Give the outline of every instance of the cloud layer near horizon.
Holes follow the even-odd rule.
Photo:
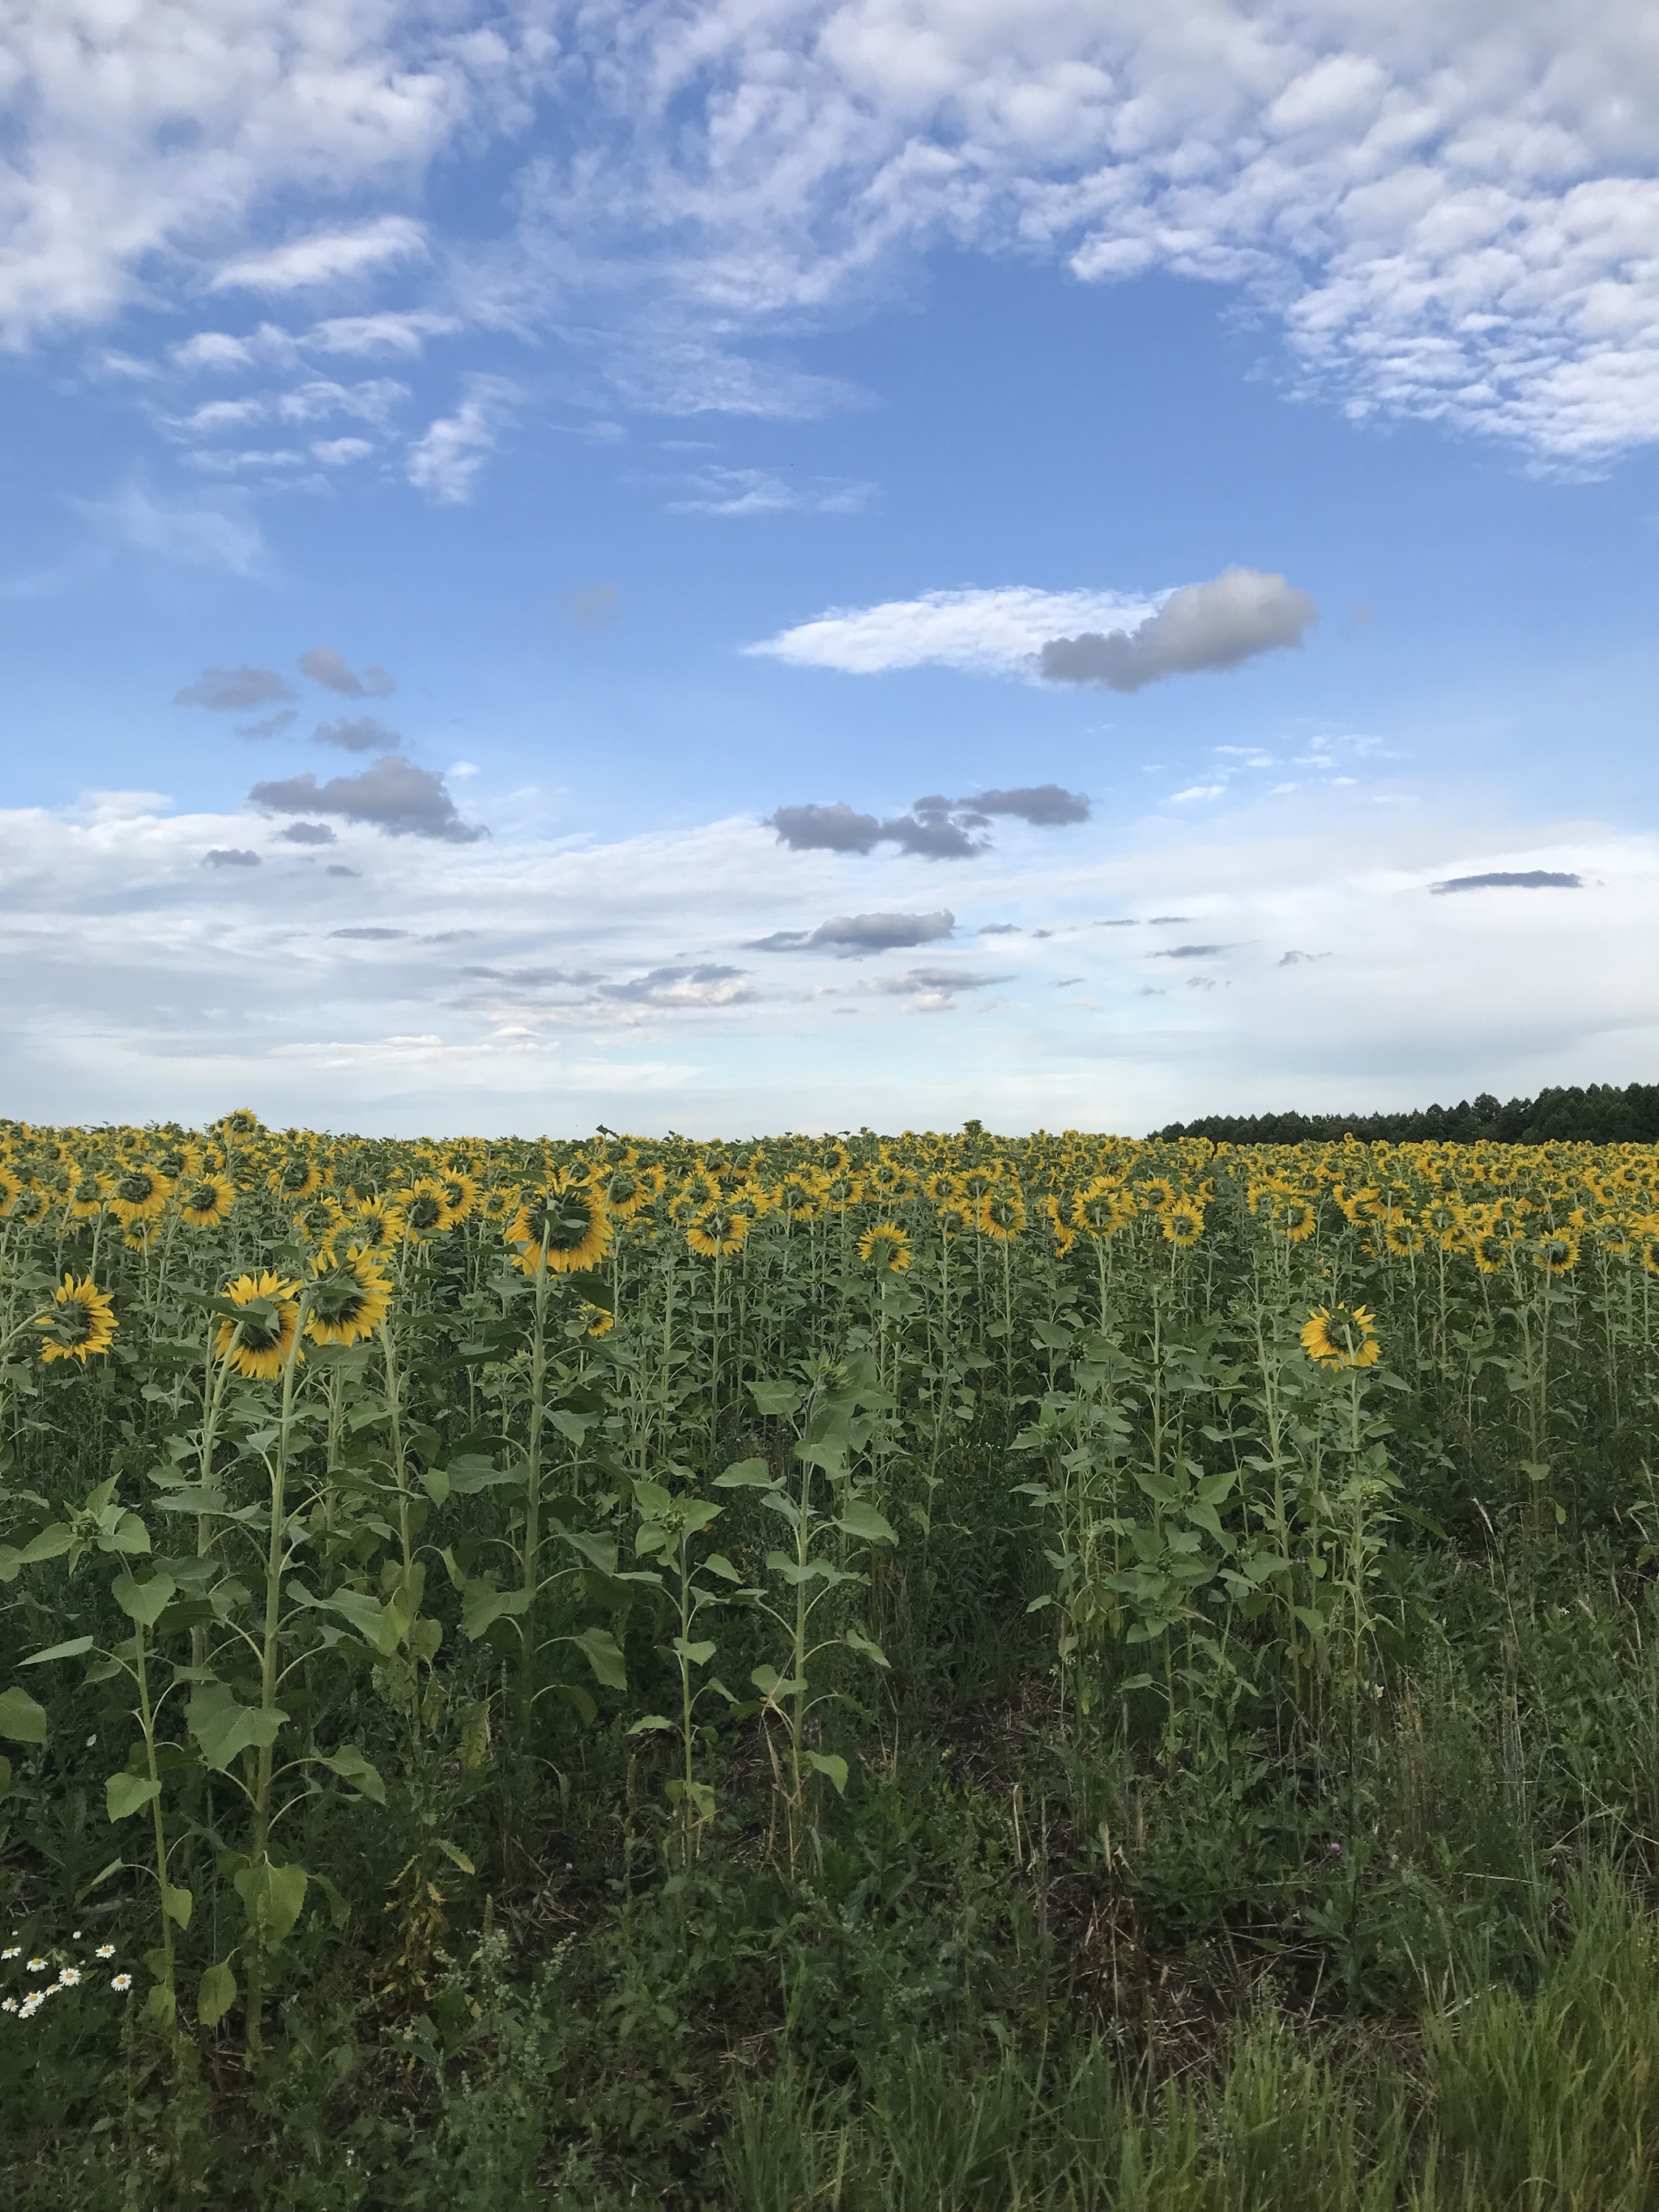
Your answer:
[[[953,1126],[975,1111],[1000,1127],[1073,1125],[1134,1132],[1206,1110],[1400,1103],[1564,1080],[1659,1077],[1659,984],[1643,951],[1659,923],[1659,840],[1577,830],[1493,840],[1326,792],[1195,834],[1161,818],[1136,831],[1092,821],[1021,866],[994,855],[951,881],[951,911],[928,899],[939,878],[913,854],[790,854],[751,820],[616,841],[387,839],[342,813],[324,851],[251,814],[173,815],[148,795],[97,795],[67,810],[0,812],[9,994],[0,1017],[12,1112],[61,1120],[207,1115],[245,1097],[273,1120],[404,1130],[675,1127],[700,1133],[844,1125]],[[1434,897],[1431,886],[1483,876],[1500,882],[1480,896]],[[1583,888],[1565,899],[1528,895],[1525,884],[1570,876]],[[995,971],[969,960],[994,943]]]

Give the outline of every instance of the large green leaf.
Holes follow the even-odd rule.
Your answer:
[[[89,1634],[53,1646],[32,1655],[20,1662],[23,1666],[34,1666],[82,1656],[93,1648],[94,1639]]]
[[[123,1771],[108,1777],[106,1783],[106,1811],[109,1820],[112,1823],[131,1816],[149,1804],[160,1795],[161,1786],[157,1780]]]
[[[45,1710],[21,1688],[13,1686],[0,1694],[0,1736],[20,1743],[44,1743],[47,1735],[47,1718]]]
[[[187,1711],[187,1726],[210,1768],[228,1771],[232,1761],[247,1748],[261,1748],[273,1742],[289,1715],[279,1707],[265,1711],[238,1704],[230,1690],[221,1683],[200,1684],[192,1693]]]
[[[344,1745],[333,1755],[322,1758],[319,1763],[359,1790],[362,1796],[379,1804],[386,1803],[386,1785],[377,1769],[354,1745]]]
[[[152,1626],[176,1592],[178,1585],[171,1575],[159,1571],[141,1585],[125,1572],[117,1577],[111,1588],[118,1606],[141,1626]]]
[[[306,1869],[295,1864],[276,1866],[266,1857],[241,1869],[234,1875],[234,1885],[243,1901],[250,1924],[264,1944],[280,1943],[291,1932],[302,1909],[309,1877]]]
[[[238,1990],[234,1972],[228,1964],[220,1963],[210,1966],[204,1973],[198,1985],[197,2005],[198,2018],[204,2027],[212,2029],[226,2016],[236,2001]]]

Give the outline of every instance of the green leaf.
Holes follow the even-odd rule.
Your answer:
[[[848,1647],[867,1657],[884,1668],[889,1668],[890,1663],[885,1655],[878,1645],[858,1630],[849,1629],[844,1632],[844,1640]]]
[[[161,1793],[159,1782],[146,1777],[121,1772],[107,1777],[106,1786],[107,1818],[112,1823],[131,1816],[152,1802]]]
[[[239,1705],[226,1685],[214,1683],[198,1686],[192,1693],[187,1711],[187,1727],[210,1768],[228,1772],[232,1760],[247,1748],[262,1748],[273,1742],[289,1715],[278,1707],[268,1712]]]
[[[352,1907],[329,1876],[318,1873],[313,1878],[328,1899],[331,1923],[337,1929],[343,1929],[349,1923]]]
[[[466,1854],[451,1843],[440,1838],[437,1846],[459,1869],[470,1875],[476,1875],[476,1869],[473,1863]]]
[[[486,1582],[480,1580],[467,1583],[464,1590],[462,1609],[462,1632],[470,1640],[480,1638],[497,1620],[525,1613],[530,1602],[529,1593],[521,1589],[502,1592],[495,1589]]]
[[[839,1796],[845,1796],[848,1771],[846,1760],[838,1755],[811,1752],[809,1756],[813,1770],[829,1778]]]
[[[837,1523],[838,1527],[852,1537],[869,1542],[893,1542],[896,1540],[895,1532],[879,1511],[866,1501],[854,1500],[845,1507]]]
[[[787,1419],[792,1416],[800,1403],[802,1392],[799,1385],[780,1381],[750,1382],[747,1386],[761,1416],[769,1419]]]
[[[0,1693],[0,1735],[10,1741],[25,1743],[45,1743],[47,1732],[47,1719],[45,1709],[20,1687],[13,1686]]]
[[[383,1779],[375,1766],[354,1746],[345,1745],[333,1755],[321,1758],[319,1763],[359,1790],[362,1796],[380,1805],[386,1803],[386,1790]]]
[[[234,1886],[243,1900],[250,1924],[264,1944],[281,1943],[292,1930],[301,1910],[309,1878],[306,1869],[295,1864],[276,1866],[266,1857],[238,1871],[234,1878]]]
[[[81,1656],[93,1648],[94,1639],[89,1634],[52,1647],[35,1654],[20,1662],[23,1666],[39,1665]]]
[[[125,1554],[148,1554],[151,1548],[149,1537],[143,1522],[135,1512],[125,1511],[110,1533],[100,1535],[98,1540],[100,1550]]]
[[[547,1415],[549,1424],[575,1445],[580,1451],[589,1424],[588,1418],[574,1413],[565,1409],[555,1409]]]
[[[572,1639],[587,1657],[595,1677],[603,1686],[621,1691],[626,1691],[627,1683],[624,1656],[611,1632],[603,1628],[591,1628],[579,1632]]]
[[[111,1589],[118,1604],[138,1626],[152,1626],[176,1591],[178,1585],[171,1576],[159,1571],[141,1585],[125,1572],[116,1578]]]
[[[187,1887],[168,1885],[163,1889],[162,1899],[164,1914],[181,1929],[188,1928],[193,1907],[193,1894]]]
[[[700,1666],[707,1663],[715,1654],[716,1644],[710,1640],[690,1641],[678,1634],[673,1639],[672,1647],[678,1655],[692,1664]]]
[[[660,1714],[651,1714],[641,1718],[631,1725],[627,1733],[629,1737],[653,1731],[672,1732],[677,1725],[672,1720]]]
[[[732,1465],[714,1480],[714,1486],[720,1488],[771,1488],[774,1480],[767,1462],[758,1458],[752,1458]],[[751,1391],[760,1386],[750,1384]]]
[[[204,2028],[212,2029],[228,2014],[237,1999],[238,1989],[234,1972],[228,1964],[218,1963],[210,1966],[204,1973],[198,1985],[197,2002],[198,2018]]]
[[[143,2010],[143,2016],[163,2027],[171,2027],[175,2017],[176,2005],[173,1992],[159,1981],[149,1991]]]
[[[9,1759],[3,1755],[0,1755],[0,1802],[9,1794],[12,1779],[12,1770]]]

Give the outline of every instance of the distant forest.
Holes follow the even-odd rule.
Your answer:
[[[1504,1103],[1488,1092],[1446,1108],[1437,1103],[1411,1111],[1353,1115],[1271,1113],[1250,1116],[1217,1115],[1170,1125],[1153,1133],[1164,1139],[1200,1137],[1236,1145],[1328,1142],[1349,1136],[1365,1141],[1538,1144],[1552,1141],[1655,1143],[1659,1140],[1659,1084],[1544,1089],[1534,1098],[1516,1097]]]

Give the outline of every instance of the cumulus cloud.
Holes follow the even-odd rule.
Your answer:
[[[204,669],[199,677],[174,693],[173,704],[219,711],[241,711],[265,702],[290,700],[295,696],[288,681],[276,671],[243,664],[231,669],[211,665]]]
[[[1288,584],[1284,575],[1233,566],[1209,582],[1183,586],[1171,592],[1152,615],[1133,628],[1052,638],[1042,648],[1039,663],[1041,676],[1052,682],[1103,684],[1117,692],[1133,692],[1170,675],[1229,669],[1268,650],[1297,646],[1318,612],[1311,595]]]
[[[408,217],[387,216],[349,229],[315,232],[269,250],[244,255],[222,266],[210,281],[213,289],[237,289],[284,294],[361,275],[425,252],[423,227]]]
[[[988,841],[981,835],[993,815],[1017,816],[1036,826],[1059,826],[1088,819],[1089,800],[1053,785],[985,793],[961,800],[934,793],[918,799],[908,812],[884,817],[855,810],[846,802],[810,803],[779,807],[767,821],[782,843],[797,851],[817,850],[866,854],[884,842],[896,844],[903,851],[933,860],[972,858],[989,849]]]
[[[320,785],[313,773],[256,784],[249,793],[250,802],[270,812],[312,815],[321,813],[373,825],[393,836],[410,835],[454,843],[473,842],[486,834],[483,828],[464,823],[440,774],[417,767],[396,753],[386,755],[357,775],[333,778]]]
[[[771,951],[828,950],[841,957],[856,957],[892,949],[908,948],[948,939],[955,927],[955,915],[948,910],[921,914],[884,912],[830,918],[811,931],[781,931],[753,942],[750,949]]]
[[[1529,890],[1553,888],[1577,890],[1583,887],[1581,877],[1576,873],[1535,869],[1528,871],[1492,872],[1445,879],[1430,885],[1431,894],[1441,895],[1500,888]]]
[[[371,664],[358,676],[335,648],[318,646],[301,654],[298,665],[301,672],[320,684],[348,697],[389,697],[395,689],[394,679],[383,669]]]
[[[465,397],[453,414],[434,420],[422,437],[410,446],[406,471],[410,483],[440,504],[463,504],[470,500],[477,475],[513,416],[520,390],[510,380],[495,375],[474,374],[466,379]]]
[[[796,851],[823,850],[842,853],[869,854],[882,836],[883,824],[876,815],[857,811],[843,800],[830,804],[811,803],[779,807],[765,823],[775,830],[780,842]]]
[[[354,719],[342,717],[331,722],[319,724],[313,733],[314,740],[347,751],[362,752],[394,748],[400,741],[398,735],[374,716],[368,715]]]
[[[217,868],[228,867],[244,868],[261,866],[261,857],[257,852],[247,849],[215,848],[210,849],[203,855],[203,865]]]
[[[331,844],[337,842],[335,831],[326,824],[303,821],[292,823],[277,834],[283,841],[304,846],[319,846]]]

